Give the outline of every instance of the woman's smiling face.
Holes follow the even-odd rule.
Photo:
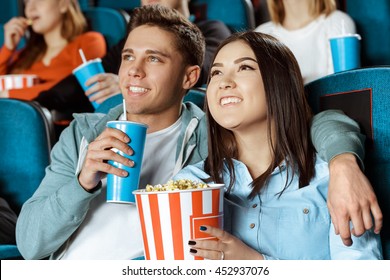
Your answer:
[[[262,76],[253,50],[243,41],[239,40],[230,43],[221,48],[214,60],[210,73],[210,81],[207,87],[207,99],[210,112],[217,123],[223,127],[230,130],[239,130],[246,129],[250,126],[262,123],[266,125],[267,115],[267,107],[266,98]]]

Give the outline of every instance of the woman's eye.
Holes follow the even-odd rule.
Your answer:
[[[212,77],[216,75],[220,75],[221,73],[221,71],[217,70],[212,70],[210,74],[210,77]]]
[[[240,70],[254,70],[254,68],[248,65],[241,65],[239,69]]]

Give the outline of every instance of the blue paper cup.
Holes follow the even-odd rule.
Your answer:
[[[95,84],[95,83],[87,87],[85,84],[88,79],[96,75],[96,74],[105,73],[104,69],[102,65],[100,57],[95,59],[91,60],[87,62],[82,64],[76,68],[71,72],[73,72],[84,91],[86,91]],[[94,108],[96,109],[100,104],[99,104],[95,102],[91,102]]]
[[[329,39],[330,43],[334,70],[335,73],[348,70],[355,69],[360,67],[360,35],[356,34],[350,34],[346,35],[332,38]]]
[[[107,127],[118,129],[127,134],[130,139],[129,146],[133,149],[134,153],[131,156],[119,151],[117,153],[133,161],[135,166],[131,167],[112,161],[107,162],[115,167],[128,171],[128,177],[121,177],[111,174],[107,174],[107,195],[106,202],[123,203],[135,203],[135,197],[132,192],[138,189],[145,143],[146,133],[148,126],[144,124],[128,121],[111,121],[107,123]]]

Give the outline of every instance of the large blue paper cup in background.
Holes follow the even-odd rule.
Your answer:
[[[334,70],[335,73],[348,70],[355,69],[360,67],[360,43],[361,37],[357,34],[346,34],[348,35],[343,35],[335,37],[329,39],[330,43]]]
[[[88,79],[96,75],[96,74],[105,73],[104,69],[102,65],[101,60],[100,58],[95,58],[97,59],[90,60],[85,63],[82,64],[76,68],[71,72],[73,72],[84,91],[86,91],[95,84],[95,83],[87,87],[85,84]],[[95,102],[91,102],[94,108],[96,109],[100,104],[99,104]]]
[[[107,127],[118,129],[127,134],[130,139],[129,146],[133,149],[134,153],[131,156],[119,151],[117,153],[133,161],[134,161],[134,166],[130,167],[117,162],[109,161],[107,162],[115,167],[128,171],[128,177],[121,177],[111,174],[107,174],[107,202],[122,203],[135,203],[135,197],[132,192],[138,189],[145,143],[146,133],[148,126],[144,124],[122,120],[124,121],[117,120],[119,121],[111,121],[107,123]]]

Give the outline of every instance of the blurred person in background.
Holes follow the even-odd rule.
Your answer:
[[[255,31],[269,34],[277,38],[291,49],[297,60],[305,83],[309,82],[324,76],[334,73],[329,40],[330,37],[341,35],[342,32],[355,34],[356,30],[355,25],[351,17],[345,13],[336,9],[336,4],[335,0],[267,0],[269,13],[271,17],[271,21],[262,24],[255,29]]]
[[[85,32],[87,27],[86,20],[81,11],[77,0],[24,0],[24,7],[25,17],[15,17],[9,20],[4,26],[4,44],[0,51],[0,74],[33,74],[38,76],[39,83],[29,88],[17,89],[12,89],[0,92],[0,97],[7,98],[15,98],[31,100],[38,96],[41,91],[49,89],[68,75],[72,73],[72,70],[83,63],[78,50],[83,49],[86,59],[92,59],[106,55],[106,44],[103,36],[96,32]],[[26,46],[19,51],[18,45],[26,37]]]

